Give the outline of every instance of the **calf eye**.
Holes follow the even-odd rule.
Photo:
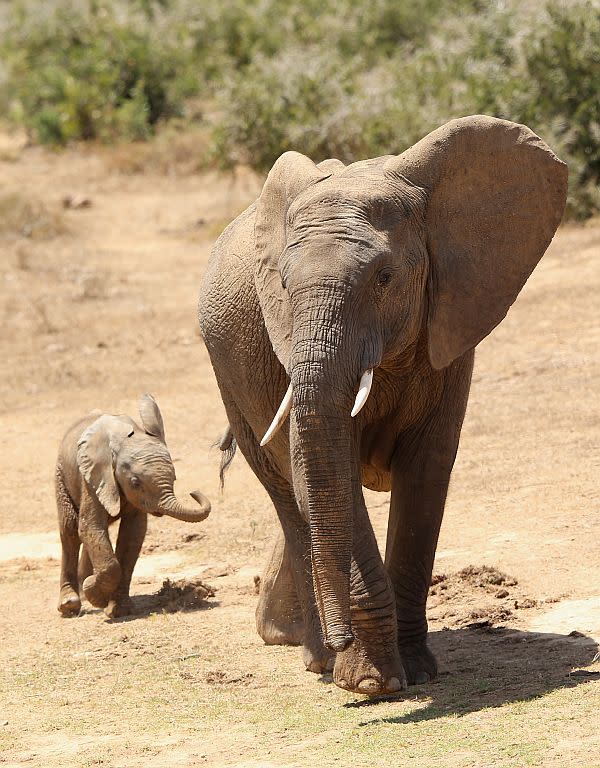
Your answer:
[[[138,488],[141,486],[141,482],[137,476],[132,476],[130,479],[130,483],[133,488]]]
[[[382,287],[388,285],[392,278],[392,270],[387,268],[379,271],[376,278],[377,285]]]

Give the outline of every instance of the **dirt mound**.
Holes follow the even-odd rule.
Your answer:
[[[448,627],[481,627],[501,624],[515,617],[515,610],[532,608],[538,605],[536,601],[522,594],[516,580],[494,567],[485,565],[479,566],[470,565],[452,574],[437,573],[433,575],[428,607],[432,619],[442,621]]]
[[[184,579],[176,581],[165,579],[161,588],[153,597],[155,607],[159,608],[168,613],[172,613],[184,610],[190,610],[199,608],[205,603],[207,599],[215,596],[215,589],[210,585],[200,580],[188,580]]]

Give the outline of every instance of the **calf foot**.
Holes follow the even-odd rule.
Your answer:
[[[359,637],[355,637],[353,643],[345,651],[337,653],[333,673],[334,682],[337,686],[349,691],[370,696],[374,696],[397,693],[406,689],[407,683],[403,666],[395,642],[389,648],[378,646],[372,647]]]
[[[133,614],[134,610],[133,602],[129,596],[110,600],[104,610],[105,615],[109,618],[113,619]]]
[[[58,608],[63,617],[71,617],[76,616],[80,613],[81,607],[81,601],[78,595],[73,588],[69,586],[70,587],[63,587],[60,592]]]
[[[98,583],[98,578],[95,574],[87,577],[84,581],[82,586],[86,599],[94,606],[100,608],[105,608],[109,601],[109,597],[105,591]]]
[[[435,657],[424,640],[420,642],[400,644],[399,649],[400,654],[406,675],[408,685],[422,684],[433,680],[437,675],[437,662]]]
[[[104,568],[98,572],[85,578],[82,586],[85,596],[92,605],[99,608],[105,608],[118,587],[121,576],[121,568],[116,558]]]

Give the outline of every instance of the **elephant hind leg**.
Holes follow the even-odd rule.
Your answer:
[[[256,624],[258,633],[266,645],[301,645],[304,637],[304,624],[302,610],[294,580],[289,552],[282,529],[278,535],[263,574],[256,612]]]
[[[280,534],[263,579],[257,611],[257,630],[266,644],[295,644],[303,642],[303,660],[307,670],[320,674],[331,669],[333,665],[332,653],[323,644],[321,629],[314,595],[310,562],[306,556],[310,551],[309,527],[300,512],[291,486],[272,465],[266,453],[259,447],[256,437],[223,382],[218,381],[228,416],[240,449],[249,465],[271,498],[283,530]],[[301,607],[298,612],[296,599]]]
[[[59,528],[62,549],[61,558],[60,587],[58,609],[63,616],[69,617],[78,615],[81,608],[77,572],[77,567],[80,544],[80,539],[78,531],[78,516],[74,505],[66,489],[60,470],[57,466],[55,478],[55,486]]]

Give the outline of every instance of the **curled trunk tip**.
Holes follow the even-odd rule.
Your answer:
[[[159,508],[159,512],[176,519],[186,522],[199,522],[207,518],[211,510],[211,505],[209,500],[199,491],[194,491],[190,495],[197,503],[198,506],[186,505],[182,504],[174,495],[161,504]]]

